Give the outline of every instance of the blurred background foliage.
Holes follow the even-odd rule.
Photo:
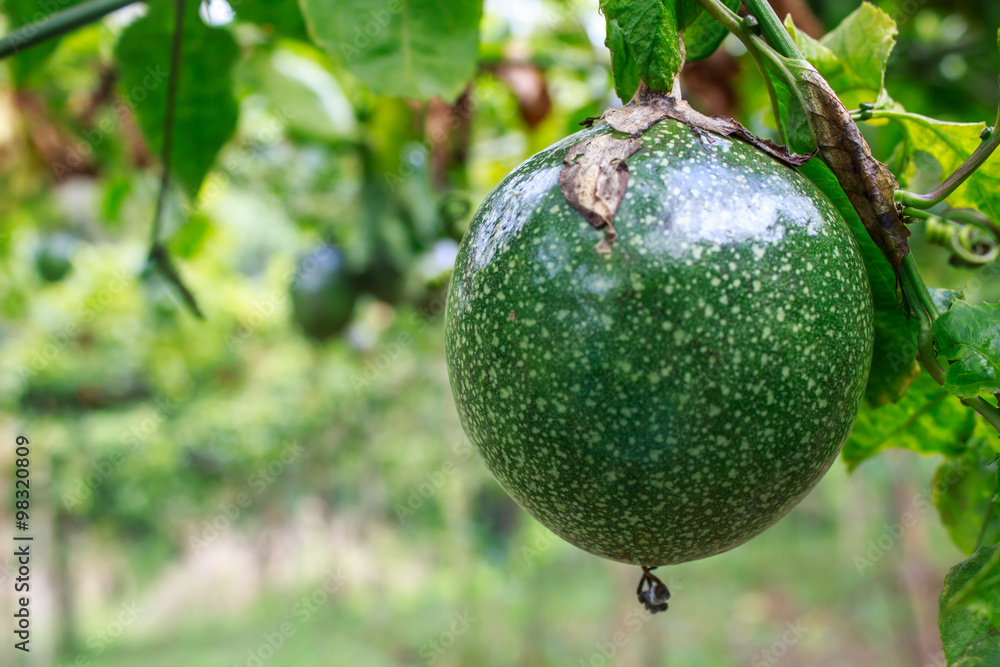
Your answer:
[[[810,497],[778,526],[736,551],[664,572],[675,597],[666,616],[643,616],[632,594],[636,572],[585,554],[557,540],[516,507],[490,478],[462,435],[451,400],[442,349],[443,288],[461,236],[477,203],[513,166],[616,103],[596,0],[487,0],[475,79],[456,99],[415,102],[377,96],[309,40],[295,2],[213,2],[200,6],[201,29],[231,34],[233,109],[205,100],[178,129],[220,140],[234,128],[199,190],[180,183],[166,215],[165,240],[206,317],[197,320],[145,260],[157,189],[155,130],[134,111],[158,95],[136,95],[136,72],[120,71],[114,55],[140,58],[153,37],[121,39],[142,10],[127,8],[50,46],[19,54],[0,70],[0,435],[9,444],[19,432],[32,439],[33,524],[37,537],[34,652],[3,659],[17,665],[589,665],[941,665],[935,602],[945,571],[960,557],[932,507],[937,460],[899,451],[871,460],[849,476],[839,463]],[[989,120],[996,111],[995,29],[1000,23],[1000,5],[990,0],[885,0],[877,3],[897,17],[901,32],[886,86],[910,111],[956,120]],[[685,70],[685,93],[702,111],[735,116],[760,135],[773,136],[766,95],[752,63],[731,39],[716,55]],[[967,289],[970,300],[1000,299],[1000,287],[946,265],[947,252],[925,245],[917,228],[914,248],[930,284]],[[778,0],[773,5],[817,37],[857,7],[855,0]],[[875,151],[892,144],[891,127],[866,127]],[[184,71],[196,86],[222,54]],[[13,446],[0,449],[2,479],[13,479]],[[8,29],[28,3],[7,0]],[[13,563],[0,555],[0,580],[8,586]],[[914,180],[938,177],[931,163]]]

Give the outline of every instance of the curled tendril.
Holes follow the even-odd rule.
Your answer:
[[[950,249],[953,253],[950,261],[952,265],[968,268],[976,268],[993,262],[1000,257],[1000,229],[990,220],[974,209],[949,209],[938,215],[932,215],[927,218],[926,237],[928,242]]]

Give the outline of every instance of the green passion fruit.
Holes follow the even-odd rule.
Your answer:
[[[301,258],[290,288],[294,320],[308,337],[321,341],[326,340],[340,334],[351,320],[356,299],[356,293],[345,265],[343,254],[336,246],[322,245]]]
[[[870,368],[873,334],[871,297],[860,252],[846,223],[821,191],[795,170],[743,142],[698,132],[670,118],[653,125],[641,135],[642,147],[628,159],[628,188],[613,220],[618,237],[607,254],[594,247],[605,236],[568,203],[559,183],[567,151],[582,140],[615,132],[603,122],[551,146],[517,168],[484,200],[463,240],[449,289],[446,313],[446,353],[454,397],[464,430],[497,480],[519,505],[566,541],[608,559],[653,567],[708,557],[740,545],[775,523],[803,498],[833,463],[855,420]]]
[[[73,236],[63,233],[56,233],[42,238],[39,242],[34,254],[35,267],[38,274],[45,282],[54,283],[62,281],[72,270],[72,255],[77,242]]]

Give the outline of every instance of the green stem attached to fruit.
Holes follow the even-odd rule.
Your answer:
[[[804,60],[804,56],[791,38],[767,0],[743,0],[743,4],[747,7],[748,12],[757,18],[760,25],[760,29],[767,42],[781,55],[790,58]]]

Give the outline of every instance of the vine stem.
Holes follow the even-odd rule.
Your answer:
[[[905,206],[922,209],[929,209],[939,204],[952,194],[993,155],[1000,146],[1000,110],[993,127],[987,129],[982,142],[967,160],[961,165],[939,186],[927,194],[920,194],[899,190],[895,192],[895,200]],[[873,110],[866,113],[865,119],[904,119],[912,116],[908,114],[891,110]]]
[[[739,39],[753,59],[765,82],[780,138],[783,144],[788,145],[788,139],[782,125],[779,120],[779,113],[778,98],[773,83],[766,73],[765,67],[758,49],[744,29],[743,20],[727,6],[717,0],[698,0],[702,8]]]
[[[93,22],[118,9],[135,3],[140,0],[90,0],[26,25],[12,32],[0,39],[0,59],[14,55],[24,50]]]
[[[176,99],[182,53],[184,22],[184,8],[185,0],[175,0],[176,21],[172,40],[167,87],[167,96],[163,130],[163,140],[161,148],[161,164],[162,170],[154,220],[151,233],[151,245],[155,246],[160,243],[160,235],[167,194],[169,189],[175,119]]]
[[[166,105],[163,130],[163,140],[161,148],[161,166],[162,170],[151,234],[151,242],[149,254],[149,264],[159,270],[166,280],[179,291],[185,303],[196,317],[203,320],[203,315],[192,292],[184,283],[170,256],[169,251],[160,238],[167,197],[169,193],[176,106],[177,89],[180,76],[184,28],[185,0],[175,0],[175,25],[171,47]]]
[[[770,5],[766,0],[743,0],[743,4],[747,7],[748,12],[756,17],[760,24],[761,31],[769,44],[781,55],[790,58],[805,60],[804,56],[789,35],[786,29]]]

